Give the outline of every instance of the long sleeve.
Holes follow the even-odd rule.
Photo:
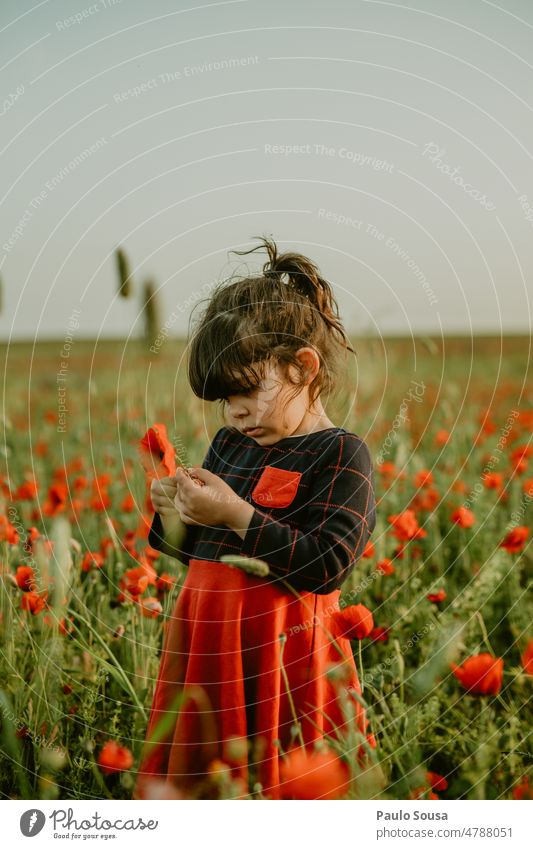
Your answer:
[[[294,589],[326,594],[338,589],[348,576],[359,559],[376,524],[376,506],[374,490],[374,474],[370,454],[365,442],[355,435],[347,434],[328,448],[317,471],[309,498],[305,525],[297,528],[273,518],[261,509],[255,508],[241,547],[242,555],[266,560],[274,576],[284,578]]]
[[[155,512],[148,537],[148,542],[150,546],[168,555],[177,559],[187,565],[192,555],[193,548],[199,526],[183,523],[183,535],[180,540],[178,546],[172,546],[165,542],[161,517],[159,513]],[[211,465],[215,455],[215,450],[214,448],[217,437],[221,429],[219,429],[212,442],[201,465],[207,470],[211,470]]]

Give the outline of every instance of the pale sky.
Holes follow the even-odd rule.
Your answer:
[[[192,0],[99,0],[95,2],[2,0],[0,8],[0,273],[4,290],[0,335],[3,340],[63,337],[76,315],[79,336],[115,337],[141,333],[138,317],[141,283],[150,276],[161,286],[162,322],[171,317],[170,335],[186,335],[191,307],[216,282],[243,268],[242,259],[228,252],[253,246],[255,235],[270,234],[282,250],[297,250],[314,259],[333,286],[347,330],[355,334],[530,332],[533,262],[533,4],[524,0],[413,0],[408,4],[378,0],[330,0],[326,3],[247,0],[205,3]],[[118,300],[113,250],[122,244],[135,270],[135,298]],[[258,271],[267,257],[262,253],[245,258],[250,270]]]

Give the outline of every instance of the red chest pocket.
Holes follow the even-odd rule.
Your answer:
[[[266,465],[251,494],[252,499],[263,506],[276,508],[289,506],[294,499],[296,494],[302,473],[296,471],[288,470]]]

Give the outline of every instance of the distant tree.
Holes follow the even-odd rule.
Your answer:
[[[156,286],[154,280],[146,280],[143,286],[143,307],[144,333],[145,339],[148,345],[152,345],[158,334],[160,325],[160,319],[159,298],[156,290]]]
[[[118,248],[115,253],[119,279],[119,295],[125,298],[129,297],[132,291],[132,282],[129,267],[129,263],[126,255],[122,248]]]

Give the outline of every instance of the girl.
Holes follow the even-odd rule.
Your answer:
[[[151,498],[156,511],[148,539],[150,545],[188,565],[188,572],[168,625],[134,797],[142,799],[147,778],[162,778],[178,788],[198,787],[214,758],[228,763],[247,789],[252,763],[247,750],[253,742],[255,776],[266,799],[281,799],[280,752],[289,749],[299,723],[299,741],[312,748],[313,741],[347,731],[338,688],[330,669],[344,659],[343,694],[361,690],[349,639],[340,637],[334,645],[327,635],[329,616],[339,609],[340,587],[353,570],[375,526],[374,472],[368,448],[359,436],[335,425],[326,414],[319,396],[333,389],[338,355],[345,348],[353,353],[341,323],[332,289],[309,258],[293,253],[278,254],[274,241],[262,239],[270,257],[261,275],[218,285],[191,339],[188,373],[191,388],[199,398],[224,402],[227,425],[217,431],[201,467],[185,471],[179,467],[175,477],[152,482]],[[268,577],[256,577],[219,560],[227,553],[261,559],[271,568]],[[368,724],[358,700],[351,698],[359,729],[364,735]]]

